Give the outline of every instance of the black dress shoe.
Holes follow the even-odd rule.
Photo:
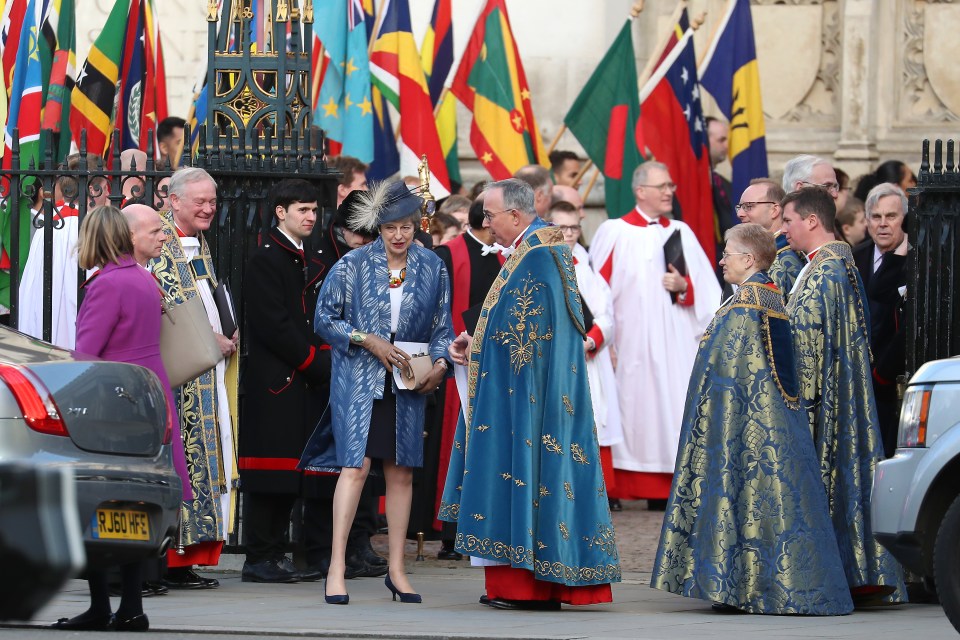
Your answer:
[[[665,511],[667,504],[667,499],[651,499],[647,501],[647,511]]]
[[[326,575],[326,570],[318,566],[309,567],[309,566],[299,572],[300,581],[305,582],[314,582],[323,579]]]
[[[116,622],[115,629],[118,631],[129,631],[134,632],[147,631],[149,628],[149,621],[147,617],[144,613],[140,613],[131,617],[116,617]]]
[[[371,546],[368,546],[360,551],[359,551],[358,556],[368,565],[375,567],[383,566],[384,567],[388,566],[388,561],[373,550]]]
[[[714,612],[727,615],[732,615],[743,614],[747,613],[747,612],[734,606],[724,603],[714,603],[710,606]]]
[[[293,583],[298,582],[300,578],[298,573],[283,566],[277,560],[266,560],[261,562],[255,563],[245,562],[242,569],[241,576],[242,582],[270,583]]]
[[[550,600],[511,600],[496,598],[491,598],[488,602],[489,606],[499,609],[508,610],[552,611],[557,611],[561,609],[561,602]]]
[[[479,600],[479,604],[489,606],[490,604],[490,600],[486,594],[484,594],[480,596]]]
[[[59,630],[88,630],[105,631],[114,630],[116,623],[115,617],[111,613],[104,616],[89,616],[85,614],[81,614],[72,618],[61,618],[55,623],[51,625],[51,628]]]
[[[444,547],[438,553],[437,558],[440,560],[451,560],[458,561],[463,559],[463,555],[452,548],[448,548]]]
[[[205,578],[199,575],[191,569],[182,567],[169,570],[167,575],[161,583],[169,589],[211,589],[219,587],[219,581],[215,579]]]
[[[142,585],[143,591],[149,590],[152,596],[159,596],[166,595],[169,591],[167,587],[162,584],[162,583],[154,581],[145,581]]]
[[[623,508],[621,501],[618,499],[608,499],[609,507],[611,512],[622,512]]]
[[[372,565],[366,562],[357,555],[350,555],[346,560],[345,574],[344,575],[345,579],[352,579],[362,577],[381,577],[387,574],[388,570],[387,565]]]

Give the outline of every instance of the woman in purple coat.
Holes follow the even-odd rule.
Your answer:
[[[146,205],[130,205],[121,212],[112,206],[97,207],[85,217],[79,232],[78,261],[82,269],[100,268],[84,285],[85,296],[78,313],[76,351],[108,360],[139,365],[152,370],[162,382],[167,395],[169,411],[176,412],[169,381],[160,355],[161,291],[153,275],[144,267],[149,259],[159,256],[165,238],[159,215]],[[61,619],[54,628],[75,630],[107,630],[146,631],[150,625],[142,609],[141,582],[141,562],[122,565],[122,598],[115,616],[111,613],[106,572],[102,569],[88,569],[87,574],[92,604],[85,613],[70,619]],[[182,440],[178,429],[174,429],[172,447],[174,465],[182,482],[184,500],[193,498],[187,471]],[[177,417],[173,415],[171,424],[178,425]]]

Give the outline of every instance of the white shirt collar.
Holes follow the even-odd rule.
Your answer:
[[[465,233],[482,247],[481,255],[485,256],[491,253],[503,251],[503,247],[497,243],[489,244],[485,243],[475,236],[471,229],[468,227]]]
[[[280,227],[278,225],[277,230],[281,232],[298,250],[303,251],[303,244],[302,240],[296,240],[287,233]]]

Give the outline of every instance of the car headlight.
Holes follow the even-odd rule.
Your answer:
[[[900,420],[898,438],[898,447],[909,448],[921,448],[926,446],[927,423],[933,386],[917,386],[909,387],[904,396]]]

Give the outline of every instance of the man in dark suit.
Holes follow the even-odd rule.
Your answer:
[[[243,379],[245,391],[239,442],[239,467],[245,500],[246,561],[242,570],[242,580],[256,582],[290,582],[319,579],[319,569],[300,574],[285,555],[285,535],[295,501],[301,496],[302,474],[296,467],[304,446],[319,419],[329,396],[329,353],[313,330],[312,319],[322,275],[326,269],[317,252],[304,242],[310,237],[317,219],[317,189],[302,179],[280,181],[273,194],[273,212],[277,226],[264,233],[263,245],[249,257],[244,284],[244,299],[257,302],[247,305],[248,355]],[[323,511],[321,502],[305,498],[304,510]],[[316,536],[316,532],[306,527],[303,534]]]
[[[865,287],[869,308],[871,349],[874,360],[873,380],[881,432],[886,456],[892,456],[896,448],[898,416],[895,378],[880,375],[875,364],[885,359],[886,352],[903,338],[901,308],[906,288],[906,256],[909,246],[904,227],[904,220],[907,209],[907,197],[900,187],[891,183],[882,183],[869,191],[865,205],[870,238],[854,249],[853,255]]]

